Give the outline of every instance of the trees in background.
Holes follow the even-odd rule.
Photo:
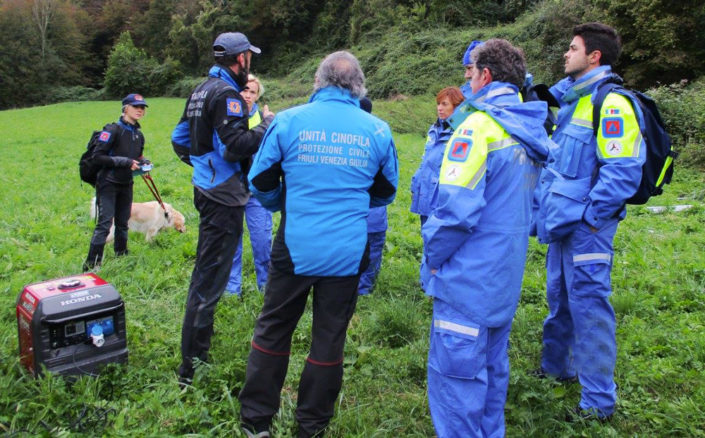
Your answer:
[[[131,59],[147,93],[161,93],[183,73],[191,76],[202,75],[211,62],[210,44],[217,33],[233,30],[244,31],[266,54],[255,59],[255,68],[271,76],[281,76],[329,51],[348,47],[366,56],[368,74],[374,76],[377,70],[386,74],[370,84],[375,98],[397,93],[415,93],[426,85],[414,79],[414,70],[433,75],[434,51],[440,53],[439,62],[447,63],[447,51],[461,52],[469,39],[497,36],[508,38],[524,48],[534,73],[547,82],[561,76],[561,58],[572,24],[599,19],[617,27],[624,38],[624,51],[619,68],[631,85],[643,87],[697,77],[705,73],[705,33],[700,32],[705,21],[705,4],[700,0],[466,0],[303,0],[295,2],[278,0],[7,0],[0,2],[0,109],[49,102],[55,87],[80,86],[103,89],[108,97],[120,96],[126,86],[127,59]],[[416,59],[402,60],[401,71],[411,76],[400,81],[391,76],[406,47],[416,55]],[[392,44],[401,47],[378,47],[383,44]],[[439,74],[453,67],[444,65]]]

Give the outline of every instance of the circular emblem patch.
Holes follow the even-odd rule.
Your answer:
[[[623,150],[622,143],[616,140],[612,140],[607,143],[606,150],[607,154],[611,156],[617,156],[622,154]]]
[[[457,179],[459,177],[460,173],[460,169],[456,166],[450,166],[447,171],[445,176],[448,181],[453,181]]]

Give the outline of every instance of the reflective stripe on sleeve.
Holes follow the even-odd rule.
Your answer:
[[[519,144],[514,138],[510,137],[504,139],[492,142],[487,145],[488,151],[489,152],[495,151],[501,149],[511,146]]]
[[[573,117],[570,121],[571,124],[577,125],[579,126],[588,128],[592,128],[592,121],[590,120],[582,119]]]

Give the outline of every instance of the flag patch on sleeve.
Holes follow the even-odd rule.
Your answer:
[[[98,139],[99,141],[104,142],[108,142],[111,136],[111,133],[107,131],[102,131],[99,136]]]

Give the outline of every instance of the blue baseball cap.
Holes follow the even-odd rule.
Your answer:
[[[471,53],[474,49],[478,47],[484,43],[484,41],[477,40],[473,40],[467,48],[464,54],[463,59],[463,65],[465,66],[474,64],[473,63],[471,59]]]
[[[244,34],[237,32],[227,32],[218,35],[213,44],[214,56],[219,57],[235,55],[244,52],[248,50],[259,55],[261,52],[260,48],[252,45]]]
[[[141,106],[147,107],[148,106],[146,102],[141,94],[133,93],[131,93],[126,96],[122,101],[122,105]]]

